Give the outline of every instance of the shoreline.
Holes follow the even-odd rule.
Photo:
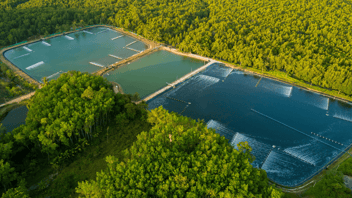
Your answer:
[[[116,95],[118,93],[124,94],[124,92],[121,85],[115,82],[111,82],[111,83],[113,87],[113,89]]]

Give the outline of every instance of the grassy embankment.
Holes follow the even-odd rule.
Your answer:
[[[0,104],[4,103],[17,97],[22,95],[27,94],[33,91],[37,88],[37,85],[29,83],[22,77],[13,71],[5,64],[0,61]]]

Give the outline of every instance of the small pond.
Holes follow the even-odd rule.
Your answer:
[[[5,128],[6,126],[6,131],[9,132],[10,132],[14,129],[23,124],[25,124],[25,121],[28,110],[26,106],[20,106],[22,107],[18,107],[10,111],[1,123],[2,123]]]

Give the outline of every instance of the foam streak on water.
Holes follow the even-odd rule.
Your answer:
[[[199,75],[198,78],[199,80],[198,81],[199,83],[200,81],[199,86],[201,86],[201,89],[199,90],[203,90],[212,85],[220,81],[219,80],[219,79],[214,77],[203,75]],[[195,78],[197,78],[196,76]]]
[[[82,31],[89,34],[93,34],[94,33],[84,30]]]
[[[272,120],[289,128],[300,133],[309,137],[324,144],[333,148],[337,150],[341,151],[345,153],[345,151],[338,148],[329,144],[318,139],[313,136],[307,134],[299,130],[294,128],[279,121],[264,114],[257,111],[253,109],[251,109],[252,111],[257,113]]]
[[[190,96],[200,92],[213,85],[218,82],[219,82],[220,79],[213,77],[201,74],[194,77],[193,77],[181,85],[177,87],[168,93],[167,92],[167,96],[169,96],[177,94],[178,98],[182,100],[186,100],[186,98]]]
[[[32,52],[32,50],[25,46],[23,46],[24,49],[30,52]]]
[[[304,162],[313,165],[311,166],[316,166],[315,160],[311,159],[308,153],[300,153],[293,149],[289,148],[290,149],[285,149],[284,152]]]
[[[42,41],[43,44],[47,46],[51,46],[52,45],[44,41]]]
[[[233,69],[228,67],[218,66],[214,66],[216,67],[211,67],[208,71],[208,72],[205,73],[208,73],[209,72],[210,77],[211,76],[218,77],[222,77],[224,78],[230,74]]]
[[[108,31],[108,29],[104,29],[106,30],[103,30],[99,32],[95,33],[97,34],[104,33],[102,32]]]
[[[347,114],[336,113],[332,116],[335,118],[337,118],[345,121],[352,122],[352,117],[351,116]]]
[[[311,143],[306,144],[288,148],[284,149],[284,153],[285,152],[293,156],[298,158],[303,161],[312,165],[315,166],[319,163],[323,163],[324,162],[324,158],[322,157],[321,152],[323,152],[327,149],[326,148],[324,149],[325,146],[316,141],[312,141]]]
[[[232,139],[230,143],[235,149],[238,149],[237,145],[238,143],[247,141],[249,146],[252,148],[252,152],[251,152],[255,157],[256,158],[252,165],[259,168],[262,163],[263,163],[265,159],[268,155],[271,150],[271,146],[267,144],[260,142],[253,138],[251,138],[245,135],[240,133],[236,133],[236,134]]]
[[[31,54],[29,53],[25,54],[14,58],[15,59],[20,58]]]
[[[231,130],[222,125],[221,123],[214,120],[209,120],[207,124],[207,128],[211,128],[215,129],[216,133],[217,133],[223,136],[230,141],[233,137],[235,133]]]
[[[231,74],[236,74],[241,75],[245,74],[245,72],[238,70],[233,70]]]
[[[58,71],[60,72],[57,72],[47,77],[47,79],[53,78],[54,77],[64,72],[62,71]]]
[[[329,106],[329,98],[328,98],[321,96],[322,97],[321,102],[322,103],[315,105],[318,107],[325,110],[328,110]]]
[[[296,98],[298,101],[303,102],[310,105],[317,107],[324,110],[328,110],[329,108],[329,98],[326,97],[316,93],[312,92],[307,93],[306,95],[302,97]]]
[[[66,38],[69,40],[73,40],[75,39],[69,36],[65,35],[65,39]]]
[[[264,88],[279,94],[284,96],[286,97],[290,97],[292,92],[293,87],[281,85],[276,83],[270,82],[261,82],[260,86]]]
[[[276,150],[272,150],[265,161],[262,167],[262,169],[266,171],[269,178],[283,185],[290,185],[294,184],[295,185],[297,181],[301,181],[302,179],[308,176],[304,174],[310,174],[309,173],[309,172],[311,165],[302,161],[296,159],[291,156],[284,153]],[[308,170],[308,172],[302,174],[301,170]]]
[[[25,69],[30,70],[39,66],[45,63],[42,61],[39,62],[30,66]]]
[[[119,33],[118,31],[108,28],[109,31],[111,31]]]

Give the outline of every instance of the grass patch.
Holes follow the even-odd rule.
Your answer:
[[[19,96],[27,94],[35,90],[37,86],[33,84],[29,83],[24,79],[11,70],[6,64],[0,61],[0,104],[10,101],[10,100]]]
[[[338,168],[337,170],[342,172],[345,175],[352,176],[352,158],[349,158],[343,162]]]
[[[137,135],[144,131],[149,131],[151,127],[150,124],[144,121],[137,120],[132,122],[131,122],[124,127],[114,123],[110,124],[109,129],[107,134],[107,127],[104,127],[103,132],[95,140],[91,141],[89,146],[81,153],[75,156],[72,163],[62,168],[62,169],[49,186],[48,188],[40,190],[39,188],[31,192],[31,197],[79,197],[75,192],[75,187],[77,187],[79,181],[94,179],[96,178],[96,173],[107,168],[107,164],[104,158],[109,155],[113,155],[120,160],[123,161],[123,151],[131,146],[137,139]],[[30,186],[37,183],[49,175],[56,171],[48,165],[46,165],[38,176],[36,172],[26,178]]]

